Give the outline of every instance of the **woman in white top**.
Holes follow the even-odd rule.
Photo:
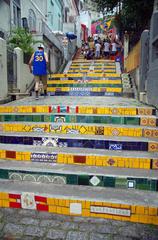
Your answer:
[[[117,47],[116,42],[112,42],[111,45],[111,53],[114,57],[116,55]]]
[[[105,58],[108,57],[109,57],[110,45],[111,44],[107,41],[105,41],[104,44],[104,54]]]

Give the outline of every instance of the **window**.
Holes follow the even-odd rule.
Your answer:
[[[50,12],[48,12],[49,20],[51,24],[52,26],[54,22],[53,13],[54,15],[54,5],[53,1],[51,1]]]
[[[14,0],[13,3],[13,24],[16,26],[20,27],[21,25],[21,13],[20,4],[20,0]]]
[[[29,22],[29,27],[30,31],[36,31],[36,16],[33,10],[31,9],[29,9],[29,20],[28,18]]]
[[[61,17],[59,13],[58,16],[58,30],[61,30]]]

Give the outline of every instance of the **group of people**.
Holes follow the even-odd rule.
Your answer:
[[[101,57],[107,59],[108,59],[112,56],[116,56],[117,52],[120,52],[122,48],[122,46],[121,42],[115,40],[111,40],[108,38],[101,40],[101,38],[97,36],[94,36],[93,41],[92,39],[88,39],[91,40],[86,42],[82,41],[82,45],[81,50],[82,48],[82,53],[87,60],[94,59],[98,59]]]

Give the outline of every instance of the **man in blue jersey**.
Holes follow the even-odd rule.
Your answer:
[[[29,64],[30,72],[34,74],[35,84],[36,100],[40,99],[39,98],[39,88],[40,80],[43,84],[44,94],[45,97],[47,94],[47,69],[48,59],[47,55],[44,51],[44,47],[43,44],[41,44],[38,46],[38,50],[33,53],[29,62]],[[32,69],[33,66],[33,71]]]

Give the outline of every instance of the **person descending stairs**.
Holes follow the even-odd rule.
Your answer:
[[[125,98],[121,76],[117,63],[113,60],[87,60],[79,58],[72,61],[70,67],[61,74],[53,74],[49,77],[47,90],[49,95],[45,100],[42,96],[37,102],[32,96],[0,106],[0,208],[20,208],[47,212],[65,215],[96,218],[101,218],[140,223],[158,225],[158,132],[156,110],[152,107],[143,104],[132,98]]]

